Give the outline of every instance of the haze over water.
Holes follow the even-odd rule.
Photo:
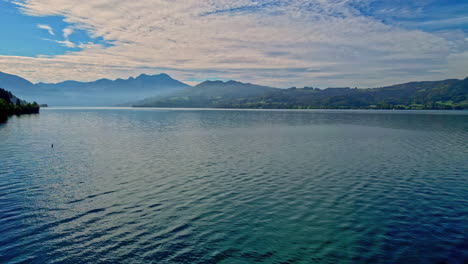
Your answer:
[[[463,263],[468,261],[468,139],[468,113],[459,111],[296,111],[131,109],[127,108],[63,109],[41,109],[41,114],[10,118],[0,129],[0,263],[442,263]]]

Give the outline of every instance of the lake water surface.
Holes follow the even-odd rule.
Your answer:
[[[295,111],[189,110],[112,108],[56,109],[41,109],[41,114],[9,118],[8,122],[0,125],[0,263],[468,263],[468,112],[447,111]]]

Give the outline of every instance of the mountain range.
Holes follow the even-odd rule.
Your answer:
[[[155,96],[139,101],[131,103],[132,106],[146,106],[150,107],[154,106],[161,107],[217,107],[216,101],[221,100],[236,100],[240,98],[249,98],[258,96],[281,89],[240,82],[230,80],[226,82],[220,81],[206,81],[194,86],[168,94]]]
[[[102,79],[90,82],[67,81],[56,83],[38,83],[34,84],[25,79],[18,76],[0,72],[0,88],[8,89],[16,95],[27,100],[55,106],[110,106],[146,98],[152,96],[161,95],[190,87],[190,86],[174,79],[166,74],[150,75],[142,74],[135,78],[131,77],[127,79],[115,79],[117,80]]]
[[[148,75],[143,74],[135,78],[110,80],[105,79],[89,82],[67,81],[53,84],[47,83],[38,83],[34,84],[18,76],[7,74],[0,72],[0,87],[8,89],[22,98],[55,106],[111,106],[116,105],[142,107],[192,107],[237,108],[271,108],[314,109],[319,108],[342,109],[468,109],[468,78],[463,80],[453,79],[434,81],[412,82],[384,87],[361,89],[345,87],[320,89],[311,87],[282,89],[235,81],[206,81],[194,86],[190,86],[172,78],[168,74]]]
[[[134,103],[133,106],[142,107],[197,107],[230,108],[301,109],[434,109],[468,109],[468,78],[462,80],[452,79],[440,81],[413,82],[378,88],[359,89],[346,87],[321,89],[312,87],[281,89],[230,81],[226,82],[216,81],[208,81],[186,89],[169,94],[158,96]]]

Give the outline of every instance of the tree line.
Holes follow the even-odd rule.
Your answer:
[[[28,114],[39,113],[40,106],[36,102],[30,103],[23,101],[17,98],[10,92],[1,88],[0,89],[0,122],[6,121],[9,116],[14,115]]]

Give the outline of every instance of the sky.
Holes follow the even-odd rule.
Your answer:
[[[0,71],[21,76],[33,82],[57,82],[67,80],[90,81],[102,78],[126,78],[144,73],[151,74],[166,73],[189,84],[195,84],[208,79],[234,80],[278,87],[306,86],[321,87],[376,87],[410,81],[464,78],[468,76],[468,1],[462,0],[258,0],[137,0],[0,0]]]

